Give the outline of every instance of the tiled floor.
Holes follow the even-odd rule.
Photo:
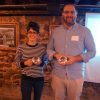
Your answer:
[[[21,96],[20,89],[19,87],[12,86],[14,87],[6,87],[0,88],[0,100],[21,100]],[[87,87],[83,89],[83,94],[82,92],[81,100],[100,100],[100,87],[96,88],[98,89],[94,89],[91,87]],[[42,99],[40,100],[54,100],[54,98],[52,90],[50,86],[45,86],[43,92]],[[67,100],[66,98],[65,100]]]

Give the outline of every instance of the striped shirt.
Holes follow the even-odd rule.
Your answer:
[[[40,57],[42,60],[43,58],[46,53],[46,48],[42,45],[38,44],[34,46],[31,46],[27,44],[22,44],[18,46],[16,52],[15,62],[16,62],[18,67],[20,67],[21,71],[22,74],[27,76],[34,77],[34,78],[37,77],[43,77],[44,76],[43,69],[43,64],[38,66],[33,64],[31,67],[23,67],[21,64],[21,62],[26,61],[24,60],[30,59],[34,57]]]

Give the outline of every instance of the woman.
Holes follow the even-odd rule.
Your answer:
[[[42,45],[40,45],[38,41],[39,37],[39,25],[35,22],[29,22],[28,26],[27,27],[27,42],[18,46],[16,53],[16,55],[15,59],[18,66],[20,67],[22,76],[21,81],[21,88],[22,96],[22,100],[31,100],[31,96],[32,88],[35,88],[33,89],[34,91],[34,100],[40,100],[43,88],[44,80],[43,66],[45,61],[45,54],[46,48]]]

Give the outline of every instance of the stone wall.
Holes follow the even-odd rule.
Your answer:
[[[0,44],[0,100],[1,100],[1,98],[5,98],[11,96],[10,98],[14,97],[11,95],[15,93],[14,91],[18,89],[17,88],[21,87],[20,86],[20,71],[18,67],[16,65],[14,61],[14,60],[16,53],[16,46],[17,48],[18,44],[23,43],[26,41],[26,27],[29,21],[35,21],[39,23],[41,28],[40,31],[40,43],[44,44],[45,46],[48,43],[49,37],[53,28],[57,26],[61,23],[60,18],[61,17],[49,16],[0,16],[0,42],[1,40]],[[45,86],[50,86],[50,72],[46,71],[45,72]],[[13,37],[13,43],[16,45],[12,45],[7,42],[11,40],[8,40],[8,33],[11,35],[15,35]],[[14,25],[14,33],[9,33],[10,32],[7,28],[11,29]],[[20,99],[20,91],[21,90],[17,91],[16,95],[14,95],[15,99],[18,95]],[[3,35],[7,36],[5,42],[3,42],[4,40]],[[5,30],[2,29],[4,28]],[[10,93],[9,91],[10,88]],[[5,32],[6,30],[7,32]]]

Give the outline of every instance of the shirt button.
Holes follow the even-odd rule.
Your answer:
[[[67,48],[67,44],[65,47]]]

